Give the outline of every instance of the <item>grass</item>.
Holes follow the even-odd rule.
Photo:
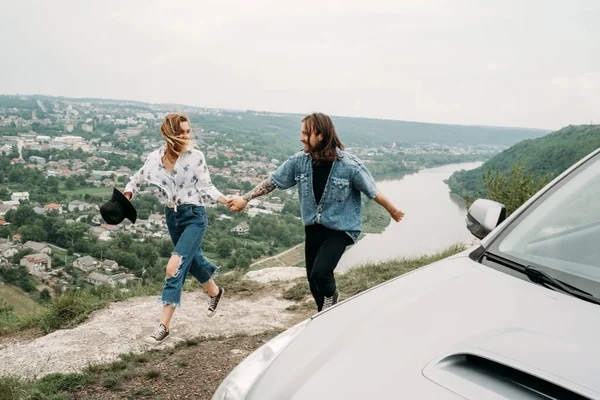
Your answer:
[[[264,284],[250,280],[244,279],[243,280],[244,272],[235,271],[222,275],[218,276],[217,280],[218,280],[219,285],[224,287],[229,293],[234,294],[250,293],[254,293],[261,289],[265,288],[265,284]]]
[[[137,286],[128,287],[126,292],[119,289],[107,286],[99,286],[88,289],[70,291],[52,299],[49,305],[42,307],[35,313],[22,318],[18,318],[7,321],[0,321],[0,334],[5,334],[28,328],[35,327],[39,328],[42,332],[47,333],[63,328],[71,328],[86,320],[90,313],[106,306],[111,302],[119,301],[133,297],[156,294],[160,291],[158,287],[137,285]]]
[[[6,284],[0,286],[0,298],[12,306],[16,315],[21,316],[25,316],[37,313],[42,307],[34,301],[25,293],[16,287]]]
[[[18,400],[22,399],[49,400],[67,400],[71,397],[60,393],[80,387],[88,383],[87,377],[82,374],[50,374],[36,381],[23,381],[19,379],[11,377],[4,377],[0,378],[0,400]]]
[[[305,256],[305,252],[304,245],[303,245],[279,257],[279,259],[285,263],[285,265],[296,266],[304,262]]]
[[[342,274],[336,275],[336,282],[338,290],[343,298],[348,298],[396,277],[421,267],[455,254],[465,249],[462,245],[456,245],[432,255],[415,258],[406,258],[379,263],[373,263],[365,264],[350,270]],[[302,278],[298,278],[295,284],[287,289],[283,293],[283,298],[290,300],[299,301],[304,299],[311,294],[306,279]]]

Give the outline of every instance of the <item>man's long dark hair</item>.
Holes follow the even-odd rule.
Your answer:
[[[322,134],[322,140],[311,153],[313,160],[320,161],[334,161],[337,157],[337,152],[336,148],[345,149],[337,134],[333,123],[330,117],[322,113],[313,113],[306,116],[302,119],[310,136]]]

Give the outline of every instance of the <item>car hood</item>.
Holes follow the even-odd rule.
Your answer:
[[[600,382],[598,378],[600,353],[597,334],[600,329],[600,306],[543,287],[474,262],[467,257],[457,256],[418,269],[345,301],[315,317],[273,361],[258,379],[248,394],[247,399],[321,399],[408,398],[420,399],[459,398],[535,398],[519,394],[499,381],[496,366],[517,371],[592,398],[600,398]],[[485,364],[470,364],[464,360],[483,360]]]

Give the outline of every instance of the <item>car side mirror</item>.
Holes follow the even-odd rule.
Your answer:
[[[477,199],[470,207],[467,213],[466,220],[467,227],[472,234],[479,239],[483,239],[487,235],[502,222],[506,219],[506,209],[504,205],[498,202],[487,199]]]

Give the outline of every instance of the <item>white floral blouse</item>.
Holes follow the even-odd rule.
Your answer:
[[[187,204],[204,205],[203,197],[208,196],[211,200],[215,201],[223,194],[212,184],[203,152],[197,149],[190,149],[179,156],[173,168],[173,172],[169,173],[162,161],[166,146],[162,146],[147,157],[145,163],[131,178],[125,188],[125,192],[131,192],[134,197],[144,183],[153,184],[159,188],[159,198],[165,202],[167,206],[176,209],[178,205]]]

